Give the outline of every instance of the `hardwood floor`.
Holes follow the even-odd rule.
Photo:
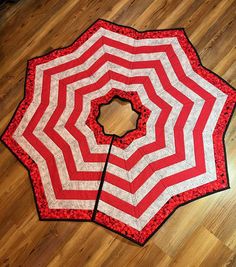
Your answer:
[[[234,114],[225,138],[231,189],[198,200],[178,209],[174,214],[149,241],[144,247],[140,247],[125,239],[103,228],[92,223],[60,222],[39,221],[36,210],[31,187],[27,171],[6,147],[0,142],[0,266],[45,266],[56,267],[60,266],[123,267],[140,266],[144,267],[151,266],[163,267],[170,266],[186,267],[191,266],[216,267],[226,266],[236,267],[236,114]],[[92,23],[99,17],[121,24],[131,26],[140,30],[185,27],[187,34],[198,51],[204,65],[220,75],[233,86],[236,87],[236,0],[182,0],[122,0],[118,1],[106,0],[101,1],[73,0],[64,1],[60,0],[21,0],[16,4],[6,4],[1,6],[0,13],[0,134],[5,129],[23,95],[25,72],[27,59],[44,54],[52,49],[69,45]]]

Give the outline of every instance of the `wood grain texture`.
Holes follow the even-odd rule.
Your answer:
[[[174,214],[150,240],[144,247],[140,247],[114,233],[92,223],[39,221],[34,203],[32,191],[27,171],[4,145],[0,143],[0,266],[57,266],[93,267],[100,266],[107,267],[156,266],[160,267],[175,266],[181,267],[198,266],[209,267],[236,266],[236,129],[236,114],[234,114],[226,136],[226,146],[231,189],[198,200],[178,209]],[[15,4],[4,4],[0,9],[0,134],[5,129],[23,95],[25,72],[27,59],[44,54],[52,49],[69,45],[92,23],[99,17],[110,20],[119,24],[128,25],[141,30],[180,27],[185,27],[187,34],[197,49],[204,65],[221,76],[235,87],[236,83],[236,53],[235,49],[236,37],[236,0],[230,0],[144,0],[122,0],[118,1],[104,0],[96,0],[92,1],[84,0],[22,0]]]
[[[97,120],[103,127],[105,133],[111,135],[116,135],[121,137],[125,135],[127,132],[135,129],[137,125],[138,119],[139,114],[132,109],[132,107],[131,102],[119,99],[120,98],[113,98],[111,102],[109,104],[103,105],[100,108],[100,113]]]

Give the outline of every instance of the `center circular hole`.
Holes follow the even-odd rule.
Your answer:
[[[100,114],[98,118],[98,121],[101,126],[102,124],[105,134],[110,135],[115,135],[121,137],[125,135],[126,133],[135,129],[136,129],[138,117],[139,117],[139,113],[136,112],[133,108],[131,102],[125,99],[121,99],[117,97],[114,97],[108,104],[104,104],[100,106]]]

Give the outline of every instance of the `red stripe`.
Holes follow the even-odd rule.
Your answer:
[[[150,205],[149,202],[151,202],[155,201],[157,193],[159,196],[165,189],[164,187],[159,184],[159,185],[154,188],[139,202],[137,206],[135,206],[127,202],[116,197],[105,191],[102,191],[100,200],[101,200],[118,209],[136,218],[139,218],[145,211]]]
[[[196,161],[196,166],[194,167],[176,174],[166,177],[154,187],[143,199],[138,205],[135,214],[139,214],[139,210],[138,206],[145,198],[145,203],[146,207],[149,207],[153,201],[153,192],[157,192],[159,191],[160,183],[166,187],[170,186],[201,174],[205,172],[205,163],[203,146],[202,133],[213,106],[216,98],[212,97],[208,99],[207,98],[199,117],[199,118],[194,128],[193,134],[194,136],[194,142]],[[140,173],[138,177],[131,183],[124,181],[123,180],[121,188],[133,193],[137,191],[140,187],[154,171],[162,168],[166,165],[168,166],[170,163],[169,159],[173,157],[173,155],[168,158],[163,159],[152,163]],[[115,184],[117,177],[111,174],[107,173],[106,177],[106,181]],[[203,89],[188,78],[191,82],[195,92]],[[118,197],[116,203],[118,203],[122,206],[123,201],[119,201]],[[106,198],[106,203],[110,204],[114,203],[114,199],[108,203]],[[155,197],[157,198],[159,196],[158,192]],[[103,199],[103,193],[100,198]]]
[[[77,119],[80,113],[80,110],[75,109],[71,116],[74,119],[70,118],[69,119],[66,126],[69,126],[65,128],[69,131],[74,135],[76,139],[81,141],[82,142],[86,145],[86,149],[89,149],[86,143],[86,139],[81,140],[81,134],[79,130],[74,126],[73,125]],[[138,152],[137,151],[130,161],[129,159],[126,163],[126,167],[130,169],[141,158]],[[90,85],[86,86],[85,88],[88,89],[86,92],[87,93],[94,91],[95,86],[97,89],[99,84],[99,88],[105,84],[108,80],[107,78],[106,82],[102,82],[101,78],[97,83]],[[162,101],[161,100],[156,94],[154,89],[151,84],[152,83],[149,83],[149,87],[146,87],[147,91],[147,93],[151,85],[151,89],[152,94],[149,94],[150,99],[154,93],[157,99],[158,97],[158,102]],[[148,153],[152,152],[156,149],[158,149],[151,144],[150,143]],[[77,91],[78,93],[80,99],[81,97],[81,92],[84,92],[84,88],[82,88],[81,88]],[[162,130],[163,129],[161,124],[158,124],[159,133],[164,131],[160,131],[160,129]],[[57,139],[59,139],[57,137],[53,139],[53,140],[58,143],[59,147],[61,145],[60,144]],[[157,104],[160,106],[166,111],[167,107],[163,105],[162,107],[161,104]],[[98,68],[104,63],[104,59],[100,61],[103,61],[96,67]],[[121,163],[123,162],[116,161],[115,164],[119,166],[119,164],[125,165]],[[140,83],[141,79],[136,78],[136,83]],[[189,99],[185,97],[184,101],[192,103],[192,102],[188,100]],[[179,147],[181,147],[183,143],[183,136],[181,144],[179,141]],[[135,162],[130,163],[133,158],[136,158]],[[75,105],[81,106],[83,104],[78,102],[79,103]],[[190,112],[186,113],[184,109],[182,112],[183,113],[187,114]],[[121,82],[124,77],[123,75],[121,79],[119,79]],[[54,125],[50,125],[51,128],[53,128],[55,124]],[[176,90],[179,95],[181,96],[181,94]],[[167,86],[171,86],[169,82]],[[179,135],[181,138],[181,134],[179,131]],[[159,140],[160,140],[159,135],[157,135]],[[111,158],[111,163],[113,159],[114,158]],[[66,82],[69,82],[68,78]],[[171,92],[171,89],[167,91]],[[82,77],[83,78],[84,76],[84,72]],[[115,79],[113,76],[111,78]],[[67,160],[71,161],[69,158]],[[113,61],[111,62],[115,62],[115,60]],[[60,106],[61,108],[62,110],[62,106]],[[83,149],[82,147],[82,151],[83,153]],[[92,160],[91,158],[88,160]],[[177,100],[180,100],[180,96],[179,99]],[[95,71],[95,70],[96,69],[92,70]],[[78,75],[77,78],[79,78]],[[132,79],[133,78],[129,79],[132,80]],[[65,88],[66,87],[62,88],[65,89]],[[51,134],[50,137],[52,137]],[[177,150],[180,151],[180,149]],[[138,155],[139,157],[136,156]]]
[[[214,105],[215,100],[212,96],[211,99],[207,99],[207,101],[204,106],[202,110],[193,132],[195,137],[194,142],[195,150],[197,155],[196,156],[197,161],[196,162],[196,167],[168,177],[164,178],[163,181],[164,186],[169,186],[200,174],[205,171],[205,166],[204,151],[198,147],[203,148],[203,142],[201,134],[205,126],[206,121],[210,114],[213,105]],[[144,198],[147,204],[147,208],[152,202],[152,198],[150,198],[151,194],[151,190]],[[129,183],[126,189],[130,191],[130,188],[134,188],[135,192],[140,186],[135,187],[134,184],[132,185]],[[198,85],[190,80],[193,84],[193,88],[197,91],[198,90],[202,90]],[[113,180],[112,184],[115,184],[114,179],[114,175],[111,180],[108,179],[109,173],[106,177],[106,181],[110,181]],[[158,166],[155,164],[154,168],[151,168],[153,173],[153,169],[156,170],[163,167]],[[160,186],[160,182],[152,189],[158,190],[158,186]],[[123,202],[119,202],[119,199],[117,199],[116,203],[120,203],[121,207]],[[140,177],[144,178],[144,173],[140,173]],[[114,198],[111,202],[109,201],[108,203],[114,203]],[[147,176],[150,177],[150,171]],[[140,182],[140,179],[135,179]],[[146,168],[150,168],[150,166]],[[155,196],[158,197],[158,195]],[[127,211],[128,213],[128,208]]]
[[[50,70],[54,69],[53,70],[52,74],[53,73],[60,70],[61,71],[66,69],[64,68],[69,66],[68,65],[71,67],[74,67],[79,61],[79,63],[83,62],[87,59],[85,56],[86,53],[86,57],[87,56],[91,53],[91,49],[88,49],[85,54],[81,55],[83,56],[77,60],[74,60],[66,64],[66,63],[51,69]],[[102,43],[99,38],[99,41],[92,46],[94,50],[95,49],[98,49]],[[71,151],[69,152],[65,152],[67,156],[66,158],[71,156],[72,155]],[[96,154],[93,158],[93,154],[89,159],[91,161],[95,161],[93,160],[97,157]],[[75,171],[75,164],[72,169],[72,173],[76,172]],[[74,80],[69,77],[71,83],[72,82],[76,80],[74,78]],[[94,72],[96,70],[91,70],[90,68],[90,74]],[[105,37],[104,37],[106,41],[108,41],[109,44],[109,39]],[[164,47],[164,49],[168,46],[164,45],[166,46],[162,46],[162,50]],[[57,134],[58,139],[62,140],[62,138],[58,137],[58,135]],[[67,147],[69,147],[68,144],[63,145]],[[159,50],[157,51],[162,51],[158,46]],[[156,47],[153,47],[153,49],[156,49]],[[76,79],[80,78],[76,76]],[[84,139],[83,142],[87,140],[85,139]],[[74,75],[71,77],[75,77],[75,75]],[[64,81],[68,79],[67,77]],[[73,161],[73,156],[72,158],[72,163]],[[130,167],[131,167],[134,165],[132,164]],[[70,149],[69,150],[67,149],[66,151],[69,151]],[[103,154],[103,158],[104,160],[104,156]],[[84,77],[86,76],[81,75]],[[69,162],[71,162],[70,159]],[[48,133],[47,129],[46,130]],[[111,39],[110,41],[112,41]],[[59,117],[58,115],[57,117]],[[78,140],[80,140],[79,138]],[[127,165],[129,165],[128,163]],[[83,73],[84,75],[84,72]],[[82,150],[83,152],[83,149]],[[138,161],[138,158],[137,159]],[[76,180],[76,177],[75,178]]]
[[[76,175],[75,165],[74,163],[72,154],[69,148],[69,145],[64,141],[62,137],[58,135],[58,134],[53,128],[63,111],[63,104],[65,107],[65,93],[63,96],[63,93],[59,93],[61,96],[60,104],[56,109],[50,119],[45,128],[45,131],[56,144],[64,150],[63,152],[66,162],[68,162],[67,166],[70,171],[71,172],[68,172],[74,174],[69,176],[74,178],[75,179],[81,179],[80,176]],[[73,113],[70,119],[68,121],[66,126],[67,130],[71,132],[71,134],[73,129],[78,135],[76,135],[76,139],[82,141],[80,142],[84,144],[81,148],[81,151],[83,155],[90,156],[90,161],[96,161],[94,160],[100,161],[101,154],[97,154],[93,155],[93,154],[86,153],[86,149],[84,152],[84,145],[88,151],[88,148],[86,140],[80,132],[74,125],[74,124],[78,117],[81,111],[81,109],[76,109],[73,111],[77,112],[77,116],[73,117]],[[170,110],[170,106],[168,105],[157,96],[159,100],[160,104],[165,110],[165,111]],[[61,85],[59,90],[61,90],[65,89],[65,84],[61,81],[60,85]],[[76,102],[75,107],[81,107],[83,102]],[[87,73],[83,72],[81,78],[86,77]],[[82,97],[79,93],[83,90],[79,90],[76,92],[78,92],[77,96]],[[88,86],[93,88],[91,89],[93,90],[95,86],[93,85]],[[102,83],[103,86],[106,82]],[[153,93],[155,93],[154,89],[153,88]],[[99,80],[98,84],[101,84]],[[76,101],[79,99],[77,98],[76,97]]]
[[[119,60],[120,60],[120,59],[119,58]],[[129,61],[129,63],[130,63],[130,62]]]
[[[42,98],[44,100],[39,106],[37,110],[33,116],[30,122],[27,126],[23,134],[23,135],[28,141],[42,156],[46,161],[51,179],[52,184],[56,198],[59,199],[96,199],[97,191],[95,190],[63,190],[58,171],[55,160],[55,155],[53,155],[45,145],[33,134],[33,130],[34,130],[39,120],[43,115],[46,109],[49,102],[48,94],[49,92],[48,87],[49,83],[47,81],[49,78],[49,76],[45,74],[43,81],[43,87],[46,89],[42,91]],[[93,172],[94,176],[97,176],[98,181],[101,176],[102,170],[101,168],[101,172]]]
[[[155,99],[156,103],[162,110],[159,118],[158,119],[159,125],[155,125],[158,136],[162,137],[164,140],[163,129],[164,125],[172,108],[160,98],[155,92],[151,85],[146,83],[145,87],[149,97],[153,94],[155,94]],[[86,89],[86,93],[88,93],[95,88],[99,88],[104,85],[109,81],[109,77],[110,78],[121,82],[124,76],[110,71],[102,77],[97,81],[98,82],[80,89],[76,93],[75,98],[76,100],[81,97],[80,92],[84,92]],[[80,131],[76,128],[74,124],[77,119],[79,115],[79,111],[75,109],[74,110],[70,117],[66,126],[67,130],[77,139],[81,136],[77,135]],[[126,167],[131,168],[140,158],[137,151],[126,161]],[[111,154],[110,161],[111,163],[115,163],[116,165],[121,166],[119,160],[118,156]],[[141,79],[131,78],[131,82],[136,84],[137,83],[142,83]],[[163,147],[163,142],[158,142],[158,148]],[[154,152],[152,144],[148,145],[145,147],[150,147]],[[146,78],[142,78],[143,81],[149,78],[145,77]],[[151,93],[149,94],[150,89]],[[159,133],[162,135],[160,136]],[[87,144],[86,147],[87,149]]]

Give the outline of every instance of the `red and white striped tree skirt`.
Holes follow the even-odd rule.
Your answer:
[[[176,29],[140,32],[99,19],[69,47],[55,50],[44,56],[29,60],[25,88],[25,95],[2,138],[5,143],[29,170],[40,219],[45,220],[49,219],[93,221],[130,239],[139,244],[144,244],[172,213],[178,207],[188,202],[229,187],[227,175],[223,137],[235,104],[236,95],[232,87],[215,74],[203,67],[193,47],[189,41],[183,29]],[[106,135],[97,120],[100,106],[110,102],[115,96],[131,102],[134,109],[139,115],[136,129],[121,137]]]

